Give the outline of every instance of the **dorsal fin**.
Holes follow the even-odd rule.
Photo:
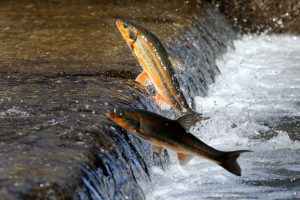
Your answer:
[[[185,115],[177,119],[176,122],[177,122],[188,132],[190,128],[195,122],[196,118],[195,114],[189,114]]]
[[[169,56],[169,58],[171,66],[175,72],[179,72],[178,71],[181,67],[185,65],[185,62],[179,58],[171,56]]]

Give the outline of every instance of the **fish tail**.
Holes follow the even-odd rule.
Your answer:
[[[241,153],[248,152],[252,152],[248,150],[239,150],[241,151],[226,152],[225,154],[226,160],[223,162],[219,164],[221,166],[228,171],[238,176],[241,176],[241,169],[238,163],[237,164],[237,159],[240,155]]]

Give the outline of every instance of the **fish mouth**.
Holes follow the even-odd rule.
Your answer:
[[[110,119],[114,120],[115,118],[115,116],[114,111],[109,109],[109,111],[108,109],[106,114]]]
[[[116,22],[117,27],[120,27],[122,24],[122,22],[118,19]]]
[[[113,115],[110,113],[106,113],[106,114],[109,118],[113,118]]]
[[[119,29],[122,28],[122,27],[124,23],[123,19],[122,18],[119,18],[116,20],[116,24]]]

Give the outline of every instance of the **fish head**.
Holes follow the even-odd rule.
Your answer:
[[[138,114],[136,113],[132,110],[124,108],[114,108],[116,109],[112,109],[108,110],[107,115],[110,119],[120,126],[128,131],[135,132],[139,130],[140,128],[140,122]]]
[[[136,40],[137,36],[139,32],[139,26],[136,24],[130,21],[125,19],[119,18],[118,20],[117,18],[116,24],[119,30],[126,41],[129,45],[133,44]]]

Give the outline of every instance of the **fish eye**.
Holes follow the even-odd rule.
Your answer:
[[[119,113],[119,115],[117,115],[121,118],[123,118],[123,113]]]
[[[124,23],[123,26],[126,30],[128,28],[128,24],[126,23]]]

